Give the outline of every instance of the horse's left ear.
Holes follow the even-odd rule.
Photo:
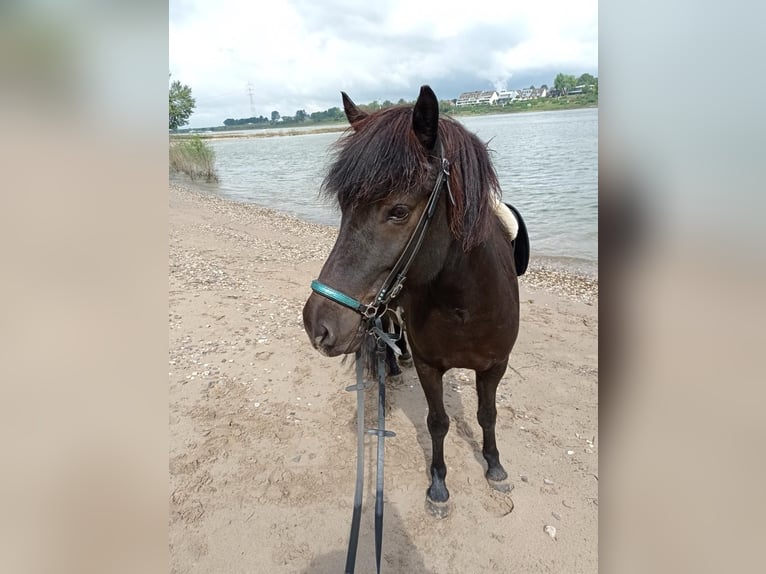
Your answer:
[[[414,106],[412,123],[414,132],[420,142],[428,152],[432,151],[435,145],[438,131],[439,109],[439,105],[438,100],[435,94],[429,86],[425,85],[421,87],[419,96]]]
[[[358,122],[368,116],[366,113],[358,108],[345,92],[341,92],[344,110],[348,120],[352,127]]]

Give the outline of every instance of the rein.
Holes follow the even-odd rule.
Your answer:
[[[398,354],[402,354],[398,347],[380,337],[376,341],[376,364],[378,383],[378,428],[365,429],[364,420],[364,392],[373,383],[364,381],[364,368],[360,350],[356,352],[356,372],[357,384],[347,387],[346,391],[357,391],[357,473],[350,536],[344,573],[354,574],[359,533],[360,529],[364,470],[364,433],[377,436],[376,494],[375,501],[375,537],[376,569],[379,574],[382,550],[384,461],[384,438],[395,437],[395,432],[385,430],[385,345],[390,344]],[[380,317],[375,319],[377,329],[383,332]]]
[[[385,430],[385,360],[386,346],[390,347],[398,357],[401,353],[395,342],[383,328],[381,318],[388,310],[388,303],[400,293],[408,271],[421,246],[437,205],[441,190],[445,182],[450,200],[454,203],[449,183],[449,162],[444,156],[443,147],[440,142],[440,170],[424,210],[405,247],[372,301],[366,304],[317,280],[311,282],[312,291],[360,314],[366,327],[366,333],[376,340],[375,360],[378,383],[378,427],[373,429],[364,429],[364,391],[373,384],[364,381],[364,368],[361,349],[356,352],[356,384],[345,389],[357,392],[357,474],[350,536],[345,569],[345,574],[353,574],[355,565],[361,517],[364,467],[364,433],[377,436],[376,498],[375,503],[375,539],[376,567],[379,574],[382,553],[384,438],[396,436],[393,432]]]

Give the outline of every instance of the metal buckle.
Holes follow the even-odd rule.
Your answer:
[[[373,319],[377,316],[378,312],[378,306],[374,304],[368,304],[365,308],[362,314],[365,318],[369,320]]]
[[[403,287],[403,283],[405,278],[401,278],[403,279],[399,280],[390,292],[389,296],[389,300],[394,299],[401,291]]]

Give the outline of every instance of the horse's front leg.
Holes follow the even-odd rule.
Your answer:
[[[445,518],[449,513],[449,507],[448,503],[449,495],[445,482],[447,470],[444,459],[444,440],[449,428],[450,422],[445,410],[443,399],[443,386],[442,379],[444,371],[422,363],[415,358],[415,365],[428,405],[427,423],[432,442],[431,484],[426,493],[426,507],[436,518]]]
[[[500,461],[496,441],[495,429],[497,412],[496,407],[496,391],[499,383],[506,370],[508,359],[485,371],[476,373],[476,383],[478,402],[477,418],[483,432],[483,455],[488,467],[486,475],[489,484],[494,488],[502,492],[510,492],[510,486],[507,480],[508,476]]]

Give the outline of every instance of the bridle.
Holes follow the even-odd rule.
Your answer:
[[[372,301],[366,304],[317,280],[311,282],[312,291],[360,314],[366,331],[376,342],[376,367],[378,382],[378,428],[364,429],[364,392],[369,385],[364,379],[364,371],[361,350],[356,352],[356,385],[348,386],[346,391],[357,391],[357,474],[350,536],[345,568],[345,574],[353,574],[361,519],[364,466],[364,433],[378,436],[377,449],[375,520],[375,544],[377,573],[380,574],[383,522],[383,491],[384,439],[396,434],[385,429],[385,353],[387,344],[397,356],[401,354],[399,347],[383,328],[382,317],[388,310],[388,305],[401,291],[409,269],[421,246],[436,209],[442,188],[446,185],[449,198],[454,206],[449,180],[449,165],[440,140],[440,170],[423,212],[406,245]]]
[[[428,228],[436,209],[442,188],[446,182],[447,191],[450,199],[454,204],[449,182],[449,162],[444,156],[443,146],[440,141],[440,170],[424,210],[406,245],[373,300],[369,303],[365,304],[352,297],[317,280],[312,281],[311,286],[312,291],[354,311],[358,313],[369,322],[385,313],[388,303],[399,294],[403,286],[408,271],[421,246]]]

